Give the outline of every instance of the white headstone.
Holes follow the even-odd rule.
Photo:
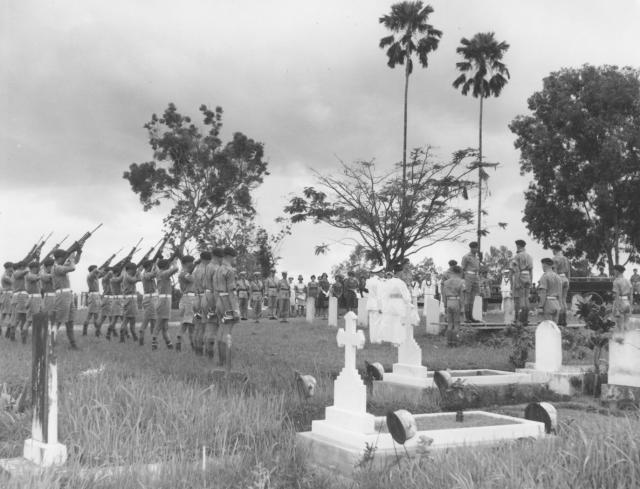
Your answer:
[[[338,302],[336,297],[329,297],[328,320],[328,326],[338,327]]]
[[[515,310],[513,298],[509,297],[504,298],[502,303],[502,307],[504,314],[504,324],[511,324],[515,322]]]
[[[635,329],[626,332],[622,334],[622,342],[617,342],[615,336],[609,343],[609,355],[608,384],[613,385],[619,385],[636,387],[640,387],[640,330]],[[633,318],[629,321],[631,328],[637,319]]]
[[[368,311],[367,307],[368,297],[359,297],[358,300],[358,308],[357,321],[359,326],[366,328],[368,327]]]
[[[473,318],[480,321],[483,319],[483,298],[480,296],[475,296],[472,310]]]
[[[345,348],[345,365],[335,381],[334,386],[334,405],[326,408],[325,417],[326,421],[332,425],[340,427],[346,430],[365,433],[374,431],[374,417],[366,412],[366,387],[356,368],[356,350],[363,348],[365,341],[364,333],[360,330],[356,330],[357,315],[351,311],[345,315],[345,329],[338,329],[337,340],[338,346]]]
[[[561,370],[562,364],[562,348],[561,331],[553,321],[546,320],[537,325],[535,336],[535,366],[536,370],[550,372],[556,372]]]
[[[313,297],[307,297],[306,302],[306,321],[310,323],[312,323],[315,317],[315,298]]]
[[[422,356],[421,349],[414,338],[414,327],[410,324],[404,324],[406,334],[403,342],[398,347],[398,363],[405,365],[421,366]]]
[[[426,321],[426,333],[429,334],[435,335],[439,334],[441,329],[439,324],[440,316],[440,305],[439,301],[435,300],[432,295],[425,296],[424,309],[424,314]]]

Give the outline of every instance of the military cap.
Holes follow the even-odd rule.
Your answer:
[[[220,258],[224,256],[224,252],[222,248],[216,247],[212,249],[212,255],[216,257]]]
[[[226,256],[235,257],[237,254],[235,250],[231,247],[228,246],[224,248],[223,252],[224,256]]]
[[[11,262],[5,262],[4,264],[4,268],[6,269],[11,268],[13,268],[14,264]]]
[[[125,269],[128,271],[129,270],[136,270],[137,268],[136,264],[130,262],[125,265]]]
[[[169,260],[165,259],[162,259],[158,261],[157,265],[159,269],[164,270],[168,268],[169,264]]]
[[[355,272],[351,270],[352,271],[348,271],[348,276],[355,276]]]
[[[303,276],[302,275],[298,275],[298,279],[303,279]]]
[[[554,244],[550,246],[551,250],[557,251],[562,249],[561,245],[557,244]]]
[[[452,267],[456,266],[457,265],[457,261],[455,260],[450,260],[448,263],[449,266]]]
[[[516,246],[524,247],[526,246],[526,242],[524,240],[520,239],[519,239],[515,241]]]
[[[149,270],[153,264],[153,260],[145,260],[142,264],[142,265],[145,270]]]
[[[282,275],[286,275],[289,273],[286,271],[282,271],[281,273]]]
[[[542,259],[541,258],[541,263],[547,265],[552,266],[553,264],[553,260],[550,258],[546,257]]]
[[[91,265],[88,267],[88,271],[91,272],[97,268],[97,266],[95,265]]]
[[[201,251],[200,258],[202,260],[211,260],[212,256],[211,252],[207,251],[203,251],[202,253]]]
[[[22,261],[14,263],[14,268],[22,268],[26,267],[26,263]]]
[[[53,253],[54,258],[66,257],[66,251],[58,248]]]
[[[182,257],[180,261],[183,264],[193,263],[195,260],[193,256],[189,255],[186,255]]]
[[[239,275],[244,276],[242,275],[247,275],[247,272],[245,271],[241,271],[240,270]]]
[[[477,242],[474,241],[469,243],[469,248],[474,249],[478,248],[479,246]]]
[[[54,264],[54,260],[52,258],[48,258],[44,260],[43,263],[44,266],[52,266]]]
[[[37,261],[33,261],[29,263],[28,268],[32,269],[33,268],[37,268],[39,267],[39,263]]]
[[[456,265],[452,267],[451,271],[455,274],[462,274],[462,268],[458,265]]]
[[[626,269],[625,268],[624,266],[618,264],[613,267],[614,270],[620,272],[620,273],[624,273]]]

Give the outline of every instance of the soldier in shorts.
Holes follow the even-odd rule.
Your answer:
[[[206,320],[203,341],[207,357],[213,361],[215,354],[215,343],[218,332],[218,318],[216,312],[216,293],[214,285],[214,277],[217,270],[221,265],[224,253],[222,249],[215,247],[211,253],[212,257],[205,270],[205,285],[206,307]]]
[[[112,274],[109,268],[105,268],[102,273],[101,282],[103,293],[100,303],[100,316],[98,324],[96,327],[96,337],[99,337],[101,333],[101,328],[106,319],[108,325],[111,321],[112,297],[110,279]]]
[[[54,257],[55,263],[52,268],[53,282],[56,294],[55,299],[55,315],[56,331],[65,323],[67,336],[71,349],[78,349],[75,342],[73,329],[75,313],[75,305],[72,291],[70,287],[69,273],[75,270],[75,266],[79,259],[81,254],[81,250],[74,253],[68,258],[66,251],[59,249],[54,251]]]
[[[11,316],[11,306],[13,290],[12,287],[12,276],[14,267],[12,262],[6,262],[4,265],[4,271],[1,280],[2,293],[0,297],[0,311],[1,315],[0,320],[0,334],[1,332],[1,327],[7,322],[7,327],[5,336],[9,337],[11,330],[10,326]]]
[[[629,280],[624,277],[625,267],[618,264],[613,267],[615,277],[612,284],[614,301],[613,304],[613,311],[616,324],[615,335],[617,339],[621,339],[620,334],[626,332],[628,325],[628,321],[631,314],[631,304],[633,289]]]
[[[88,268],[87,283],[88,287],[87,306],[87,315],[83,325],[83,330],[82,335],[86,337],[88,330],[89,322],[93,319],[96,336],[99,336],[99,331],[100,323],[99,318],[101,310],[101,298],[99,288],[99,281],[101,272],[96,265],[92,265]]]
[[[473,317],[473,307],[476,296],[480,294],[480,260],[478,256],[478,242],[471,242],[469,245],[470,250],[461,260],[461,267],[465,284],[465,315],[468,323],[479,323],[480,321]]]
[[[47,315],[49,323],[53,326],[55,323],[55,289],[53,283],[53,279],[52,270],[54,261],[51,257],[44,260],[42,268],[39,274],[40,278],[41,290],[43,297],[43,307],[44,311]]]
[[[218,319],[219,326],[218,331],[218,351],[219,355],[218,362],[219,366],[226,365],[231,366],[231,336],[233,325],[238,322],[240,315],[238,300],[235,292],[236,282],[236,274],[234,266],[234,261],[236,254],[234,248],[226,247],[223,251],[223,256],[222,263],[215,272],[214,279],[214,288],[216,295],[216,312]]]
[[[561,280],[562,284],[562,290],[559,298],[560,302],[560,312],[558,318],[558,325],[565,326],[567,325],[567,300],[569,287],[569,283],[571,276],[571,268],[569,260],[563,255],[562,248],[560,245],[556,244],[551,246],[554,255],[553,259],[555,272],[557,273]]]
[[[132,338],[134,342],[138,342],[138,338],[135,329],[136,318],[138,313],[138,299],[136,285],[141,279],[136,264],[130,262],[125,265],[125,272],[123,275],[122,287],[123,291],[123,320],[120,333],[120,342],[124,344],[127,330],[127,326]]]
[[[12,311],[10,340],[16,341],[16,330],[22,331],[26,323],[28,296],[26,288],[26,276],[28,272],[27,264],[23,262],[17,262],[15,266],[12,277],[13,283]]]
[[[27,306],[27,320],[26,325],[21,334],[23,344],[25,344],[28,336],[28,331],[32,324],[33,320],[33,315],[40,313],[43,309],[43,300],[42,296],[39,269],[39,263],[34,261],[29,264],[29,269],[26,277],[26,290],[29,295]]]
[[[278,293],[278,282],[275,277],[276,271],[271,269],[270,275],[265,282],[265,294],[268,299],[268,305],[270,312],[270,319],[275,320],[276,318],[277,305]]]
[[[208,311],[208,302],[206,292],[207,288],[206,279],[206,270],[211,261],[213,255],[208,251],[203,251],[200,255],[200,259],[194,269],[193,273],[196,296],[194,306],[194,323],[193,346],[194,350],[197,355],[204,355],[204,334]]]
[[[460,326],[460,320],[462,313],[462,307],[464,303],[465,286],[465,280],[461,279],[462,269],[459,265],[453,265],[449,271],[449,277],[442,283],[442,296],[447,319],[447,327],[446,334],[448,346],[455,346],[457,343],[457,331]]]
[[[289,317],[290,309],[290,305],[291,287],[287,277],[287,271],[281,273],[282,279],[278,283],[278,289],[279,312],[278,316],[281,318],[281,322],[285,323],[288,322],[287,318]]]
[[[527,325],[528,321],[530,304],[529,300],[530,290],[532,282],[532,275],[533,261],[531,256],[526,252],[525,248],[526,244],[524,240],[515,240],[517,251],[512,261],[513,276],[514,296],[516,320],[519,319],[523,325]]]
[[[239,274],[239,278],[236,284],[236,293],[237,293],[241,320],[247,320],[248,316],[248,311],[250,288],[250,283],[247,279],[247,275],[246,271],[240,271]]]
[[[194,309],[196,301],[195,286],[195,280],[193,275],[195,258],[188,255],[181,258],[181,270],[178,276],[178,280],[182,295],[179,304],[179,309],[181,320],[181,328],[180,333],[177,337],[176,350],[181,352],[182,336],[187,332],[192,349],[195,349],[194,340]]]
[[[106,335],[106,339],[110,341],[112,335],[117,336],[116,327],[118,320],[123,321],[123,299],[122,286],[124,270],[119,267],[113,267],[109,273],[109,280],[111,292],[111,320]],[[120,331],[124,331],[122,327]]]
[[[168,334],[168,326],[170,318],[172,299],[172,288],[171,277],[179,270],[174,261],[163,259],[158,261],[156,272],[158,292],[158,300],[157,315],[158,327],[156,331],[160,331],[162,333],[167,349],[173,349],[173,345]],[[157,332],[152,335],[152,350],[157,350]]]
[[[255,271],[253,279],[250,283],[251,305],[254,315],[255,323],[258,323],[261,316],[262,308],[264,285],[263,281],[261,279],[261,275],[259,271]]]
[[[553,269],[554,261],[550,258],[543,258],[541,261],[543,270],[543,274],[539,281],[538,289],[539,297],[539,308],[542,313],[544,320],[551,320],[557,323],[558,315],[561,310],[560,296],[562,293],[562,282],[561,278]]]
[[[147,260],[142,264],[143,270],[141,274],[141,279],[143,291],[143,295],[142,306],[143,312],[139,338],[139,345],[143,347],[146,328],[150,325],[150,332],[153,338],[155,338],[155,328],[157,319],[158,297],[156,278],[156,269],[152,260]],[[157,339],[154,348],[154,343],[152,339],[152,349],[157,349]]]

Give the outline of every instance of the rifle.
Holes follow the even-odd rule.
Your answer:
[[[138,269],[140,267],[148,260],[156,246],[157,246],[163,241],[162,237],[161,240],[149,249],[145,255],[140,259],[137,265]]]
[[[65,259],[66,259],[73,253],[79,251],[92,234],[96,232],[103,224],[101,222],[96,228],[91,231],[85,233],[80,239],[76,241],[66,250],[66,254]]]
[[[53,233],[53,231],[52,230],[44,239],[36,248],[36,249],[33,254],[32,258],[36,259],[38,262],[43,247]]]
[[[69,236],[70,235],[66,235],[65,237],[50,250],[41,261],[42,262],[51,257],[55,251],[55,250],[59,249],[62,244]]]
[[[152,259],[153,262],[155,262],[162,258],[162,253],[166,244],[167,244],[169,237],[165,236],[162,242],[154,255]]]
[[[127,255],[114,265],[113,264],[112,268],[121,268],[123,267],[129,262],[136,251],[140,243],[142,242],[143,238],[140,238],[140,239],[137,243],[130,251]]]
[[[119,250],[111,255],[111,256],[98,268],[103,270],[107,268],[111,262],[120,251],[124,248],[120,248]]]
[[[25,257],[20,261],[24,263],[28,263],[34,255],[37,249],[39,244],[44,237],[44,233],[36,242],[32,247]]]

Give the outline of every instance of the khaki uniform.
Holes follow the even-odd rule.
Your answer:
[[[562,290],[559,298],[561,311],[565,312],[567,309],[567,299],[569,287],[569,281],[571,273],[571,268],[569,260],[564,255],[558,254],[553,257],[554,267],[555,271],[561,279],[562,286]]]
[[[279,316],[281,319],[285,319],[289,317],[290,309],[290,298],[291,290],[289,282],[287,279],[282,279],[278,282],[279,306]]]
[[[271,318],[276,318],[276,309],[278,297],[278,281],[273,277],[269,277],[265,282],[265,293],[268,299],[268,306],[270,310]]]
[[[623,331],[626,330],[627,321],[631,313],[631,304],[633,288],[629,280],[621,276],[614,279],[612,287],[614,296],[613,311],[616,321],[618,329]]]
[[[480,281],[479,279],[480,263],[478,256],[472,253],[465,254],[461,261],[461,266],[465,282],[466,304],[472,307],[476,296],[480,294]]]
[[[255,279],[250,283],[251,297],[251,306],[255,316],[256,321],[261,315],[262,309],[263,295],[264,285],[261,279]]]
[[[101,298],[99,290],[99,273],[98,269],[94,269],[93,271],[88,274],[86,279],[88,287],[87,306],[87,315],[93,314],[98,315],[101,311]]]
[[[236,289],[238,300],[239,306],[239,310],[241,319],[247,319],[248,315],[248,310],[250,290],[250,282],[246,278],[242,278],[237,280],[236,285]]]
[[[465,282],[461,277],[453,276],[443,281],[442,292],[442,296],[444,304],[447,321],[447,328],[449,331],[449,344],[453,343],[455,336],[455,329],[459,329],[465,290]]]
[[[543,319],[557,322],[559,313],[561,309],[560,304],[560,296],[562,293],[562,281],[560,276],[553,271],[547,271],[541,276],[538,287],[541,292],[541,304],[543,315]],[[544,291],[544,299],[542,299],[542,291]]]

